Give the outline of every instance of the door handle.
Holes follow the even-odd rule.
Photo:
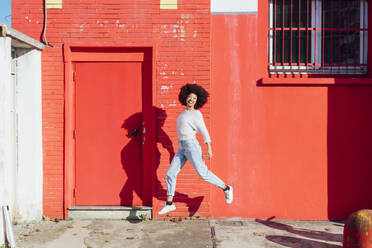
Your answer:
[[[138,133],[138,131],[136,127],[133,131],[134,132],[128,132],[128,135],[131,136],[137,137]]]

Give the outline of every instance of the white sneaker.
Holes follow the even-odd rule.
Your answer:
[[[233,200],[233,187],[231,186],[228,187],[231,189],[224,191],[225,194],[226,204],[231,204]]]
[[[174,211],[176,208],[175,204],[173,202],[172,205],[169,205],[165,204],[165,206],[157,213],[160,215],[165,214],[169,212]]]

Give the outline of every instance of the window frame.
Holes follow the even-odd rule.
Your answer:
[[[274,55],[273,50],[275,49],[274,38],[274,0],[268,0],[268,31],[267,35],[268,39],[268,75],[283,74],[304,74],[315,75],[319,74],[340,75],[364,75],[368,74],[368,9],[368,0],[360,0],[360,17],[359,48],[359,65],[349,65],[345,66],[335,65],[324,65],[324,57],[322,53],[324,39],[323,36],[324,32],[323,25],[323,0],[307,0],[311,2],[311,27],[307,27],[306,30],[311,32],[311,55],[310,62],[303,63],[297,62],[280,62],[274,62]],[[292,32],[291,28],[298,28],[296,27],[290,27],[291,32]],[[283,33],[284,36],[284,29],[282,29]],[[282,28],[278,28],[279,31]]]

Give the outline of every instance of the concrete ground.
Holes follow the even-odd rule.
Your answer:
[[[342,241],[343,223],[324,221],[295,221],[228,219],[213,219],[209,220],[191,219],[173,219],[164,220],[131,221],[117,220],[106,220],[44,221],[26,224],[18,224],[13,227],[17,242],[17,247],[29,248],[33,247],[44,248],[81,248],[123,247],[130,248],[165,248],[169,247],[186,248],[231,248],[238,247],[261,248],[265,247],[322,248],[331,248],[342,247]]]

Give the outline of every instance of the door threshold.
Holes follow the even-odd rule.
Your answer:
[[[130,220],[137,220],[152,219],[152,207],[146,206],[72,206],[68,208],[69,214],[69,218],[78,220],[91,219],[110,219],[121,220],[125,219]]]

